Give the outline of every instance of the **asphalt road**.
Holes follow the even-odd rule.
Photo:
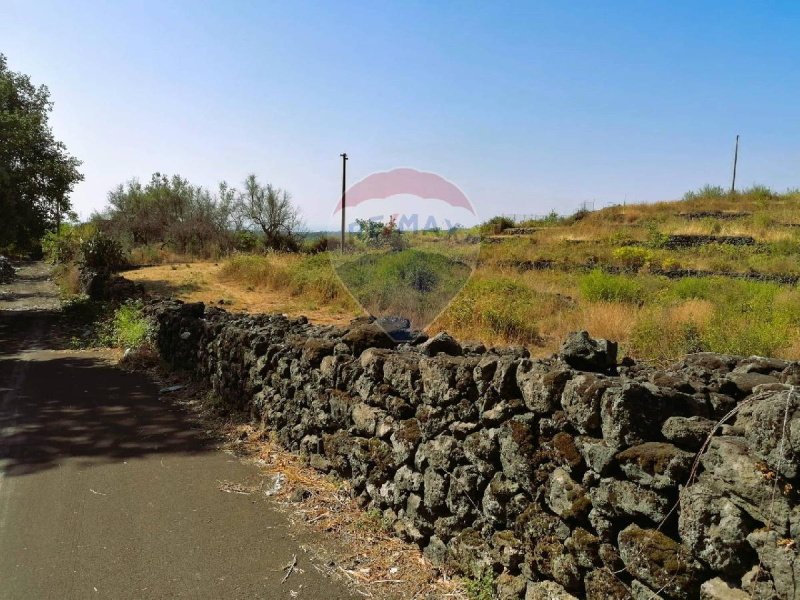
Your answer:
[[[295,531],[287,519],[262,493],[246,495],[220,491],[222,481],[257,486],[261,476],[256,469],[221,451],[199,431],[188,427],[186,414],[159,397],[158,386],[143,375],[118,370],[101,354],[58,349],[51,333],[59,318],[54,292],[41,265],[30,265],[15,286],[0,286],[0,599],[167,598],[288,598],[339,599],[355,597],[345,586],[316,570],[313,555],[302,549],[316,542],[308,532]],[[283,584],[285,566],[297,556],[297,568]]]

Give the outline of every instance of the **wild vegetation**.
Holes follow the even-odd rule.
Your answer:
[[[683,201],[611,207],[594,212],[523,224],[534,232],[524,235],[485,234],[473,276],[428,330],[446,330],[458,336],[491,344],[526,344],[537,354],[551,353],[570,330],[588,329],[592,335],[621,341],[623,351],[640,359],[667,360],[686,352],[703,350],[800,358],[800,215],[800,192],[775,193],[760,186],[730,196],[715,187],[689,193]],[[380,267],[367,254],[358,259],[371,268],[349,279],[338,254],[235,256],[223,264],[223,276],[229,284],[283,289],[299,298],[354,310],[354,302],[336,275],[343,273],[356,299],[363,290],[362,305],[379,303],[401,314],[409,314],[410,301],[390,286],[404,279],[420,283],[450,268],[450,264],[422,259],[425,245],[446,244],[446,236],[420,232],[414,249],[391,253]],[[703,244],[689,247],[670,245],[671,236],[700,236]],[[724,236],[753,238],[747,245],[730,245]],[[409,267],[422,264],[425,273],[419,276]]]

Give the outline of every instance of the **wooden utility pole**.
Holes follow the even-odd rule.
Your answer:
[[[342,219],[341,220],[341,237],[340,244],[341,242],[340,250],[343,254],[345,250],[345,239],[346,219],[345,215],[346,197],[346,162],[349,158],[345,152],[340,155],[342,158],[342,189],[341,212]]]
[[[733,167],[733,172],[731,190],[731,194],[735,193],[736,171],[737,171],[738,155],[739,140],[739,136],[737,133],[736,139],[734,160]]]

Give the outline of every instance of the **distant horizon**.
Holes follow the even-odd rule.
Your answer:
[[[762,184],[779,191],[800,186],[800,126],[795,103],[800,94],[800,5],[785,0],[766,4],[679,1],[668,5],[518,2],[452,7],[415,2],[372,6],[333,2],[199,5],[186,1],[133,5],[74,2],[3,0],[0,39],[10,67],[49,87],[55,106],[52,116],[53,133],[81,161],[85,179],[72,194],[74,209],[83,219],[104,207],[109,190],[135,177],[145,182],[153,172],[177,174],[212,190],[222,179],[237,187],[249,172],[290,192],[307,222],[320,225],[338,199],[341,183],[340,153],[347,151],[349,184],[377,171],[407,166],[439,174],[462,189],[482,216],[513,213],[568,214],[587,201],[600,208],[608,204],[674,201],[706,184],[729,187],[735,136],[741,135],[737,188]]]

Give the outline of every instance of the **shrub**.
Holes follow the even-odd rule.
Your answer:
[[[481,225],[480,229],[482,234],[492,235],[496,235],[501,233],[507,229],[512,228],[516,225],[513,220],[507,217],[501,216],[496,216],[491,218]]]
[[[42,249],[45,260],[55,265],[73,262],[78,260],[83,241],[94,234],[96,228],[91,224],[79,224],[63,223],[57,232],[52,231],[47,233],[42,239]]]
[[[654,222],[647,225],[648,233],[648,239],[646,243],[648,247],[657,249],[662,248],[666,245],[669,239],[668,234],[662,233]]]
[[[581,295],[585,300],[594,301],[642,303],[645,297],[645,290],[643,285],[631,277],[619,275],[611,275],[597,269],[579,278],[578,284]]]
[[[120,269],[126,262],[122,248],[119,242],[99,232],[93,235],[82,243],[80,249],[80,262],[81,268],[102,271],[112,272]]]
[[[621,263],[627,269],[638,270],[647,264],[652,262],[654,257],[653,252],[645,248],[633,246],[625,246],[620,248],[615,249],[612,254],[614,258]]]
[[[251,231],[245,231],[241,230],[233,233],[233,238],[232,242],[234,249],[240,252],[252,252],[258,247],[259,241],[258,235]]]
[[[698,200],[721,199],[729,195],[723,187],[717,186],[706,185],[696,191],[690,191],[684,194],[683,200],[688,201]]]

